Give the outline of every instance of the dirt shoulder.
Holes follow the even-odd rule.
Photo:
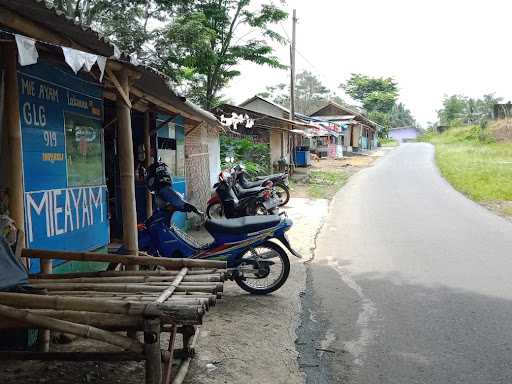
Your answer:
[[[266,296],[254,296],[245,293],[233,283],[226,283],[224,299],[209,314],[201,330],[196,357],[193,362],[186,383],[192,384],[237,383],[285,384],[303,383],[304,379],[297,362],[297,353],[295,349],[296,330],[300,309],[300,299],[305,286],[305,269],[303,263],[311,257],[316,236],[328,211],[328,201],[292,198],[286,210],[294,225],[289,233],[290,241],[294,248],[305,257],[301,261],[290,255],[291,267],[290,277],[284,286],[273,294]]]
[[[304,294],[306,278],[305,263],[311,259],[316,245],[316,238],[328,214],[329,199],[311,199],[307,180],[301,180],[307,173],[294,176],[292,198],[285,210],[295,223],[289,233],[292,246],[302,254],[304,258],[299,260],[291,256],[291,272],[288,281],[280,290],[269,296],[257,297],[246,294],[232,283],[226,284],[224,299],[209,314],[201,331],[198,348],[198,354],[193,362],[186,383],[191,384],[219,384],[223,383],[238,384],[287,384],[304,383],[305,378],[298,364],[296,346],[296,333],[301,311],[301,299]],[[339,160],[321,160],[305,171],[314,172],[343,172],[344,180],[360,170],[369,167],[379,158],[385,155],[391,149],[386,149],[372,152],[364,156],[357,156]],[[327,188],[336,188],[333,194],[340,189],[341,185],[327,185]]]
[[[368,152],[364,154],[349,156],[339,159],[321,159],[317,161],[313,161],[310,167],[306,168],[297,168],[295,173],[291,179],[291,188],[292,196],[306,198],[322,198],[331,199],[342,186],[347,182],[348,178],[362,169],[369,167],[378,159],[394,148],[388,147]]]

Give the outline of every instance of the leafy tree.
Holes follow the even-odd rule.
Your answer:
[[[368,112],[377,111],[385,113],[389,113],[395,104],[398,97],[398,88],[396,82],[391,78],[373,78],[366,75],[358,74],[352,74],[349,80],[345,83],[341,85],[345,92],[354,99],[362,103],[362,105]]]
[[[417,126],[417,123],[411,113],[409,109],[402,103],[396,103],[393,107],[389,115],[389,124],[391,128],[413,126]]]
[[[375,78],[360,74],[352,74],[349,80],[345,83],[341,85],[345,92],[355,100],[359,101],[367,112],[370,119],[385,128],[379,132],[381,137],[387,137],[392,120],[392,112],[396,105],[399,93],[397,83],[391,78]]]
[[[309,115],[325,105],[330,100],[343,104],[343,100],[337,96],[333,94],[331,90],[322,84],[318,77],[311,72],[306,70],[297,74],[295,94],[296,112]],[[261,97],[267,98],[287,108],[290,106],[290,89],[289,85],[281,83],[276,85],[267,87],[265,92],[258,93]]]
[[[136,53],[138,57],[144,61],[151,54],[151,50],[147,47],[152,43],[158,31],[149,27],[155,21],[162,22],[173,14],[175,8],[182,5],[184,0],[176,0],[172,1],[166,0],[53,0],[53,5],[68,16],[83,24],[92,26],[106,36],[124,52],[130,54]]]
[[[502,98],[497,97],[493,94],[488,94],[479,99],[475,99],[460,95],[445,96],[442,103],[443,107],[438,112],[438,117],[441,125],[475,124],[492,118],[494,105],[502,101]]]
[[[188,94],[205,108],[210,109],[220,102],[219,91],[241,73],[234,68],[242,61],[247,61],[276,68],[285,68],[273,53],[269,41],[284,42],[284,38],[270,27],[287,18],[287,13],[272,3],[255,6],[253,0],[197,0],[185,2],[178,8],[176,16],[173,21],[164,27],[155,40],[155,64],[165,73],[171,76],[175,82],[185,84]],[[252,32],[259,32],[260,38],[245,38]],[[241,34],[249,28],[249,33]]]

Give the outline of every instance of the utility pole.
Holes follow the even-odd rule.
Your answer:
[[[293,22],[292,35],[292,39],[290,47],[290,66],[291,72],[290,93],[290,120],[294,120],[295,116],[295,62],[296,40],[296,28],[297,20],[296,11],[294,8],[293,13]]]

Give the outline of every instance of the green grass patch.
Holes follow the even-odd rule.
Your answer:
[[[481,130],[479,126],[467,126],[465,127],[454,127],[439,135],[432,134],[424,140],[433,143],[436,147],[436,160],[442,174],[454,187],[474,200],[479,202],[500,201],[512,201],[512,143],[496,143],[493,137],[486,132]]]
[[[336,193],[346,182],[348,178],[348,175],[342,171],[312,171],[309,176],[307,184],[308,186],[308,193],[310,197],[315,198],[331,199]]]
[[[394,147],[399,145],[398,141],[391,139],[381,139],[380,141],[380,145],[383,147]]]
[[[512,206],[504,208],[503,208],[502,212],[506,215],[511,216],[512,218]]]

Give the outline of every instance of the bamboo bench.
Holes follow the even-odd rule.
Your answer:
[[[119,348],[119,352],[70,352],[0,351],[0,360],[51,360],[74,361],[145,361],[145,384],[178,384],[183,381],[194,353],[195,344],[198,334],[198,327],[202,322],[204,314],[222,296],[226,262],[185,259],[171,259],[141,256],[44,251],[24,249],[22,253],[23,257],[45,260],[93,261],[166,268],[157,270],[131,270],[54,274],[40,274],[30,276],[29,289],[40,290],[41,294],[0,292],[0,329],[35,328],[65,333],[100,341]],[[169,342],[167,348],[161,349],[160,341],[162,332],[169,332]],[[176,349],[176,333],[181,333],[183,337],[182,349]],[[139,330],[145,334],[142,342],[134,336]],[[174,360],[181,362],[177,371],[173,371]]]

